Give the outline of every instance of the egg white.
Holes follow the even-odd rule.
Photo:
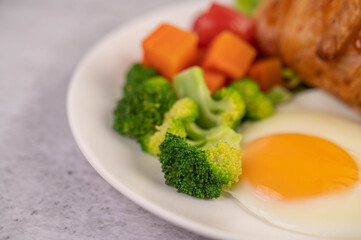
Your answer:
[[[361,180],[345,191],[332,194],[309,198],[305,200],[289,201],[278,201],[272,198],[267,199],[257,194],[257,191],[248,183],[246,179],[243,179],[228,192],[243,205],[247,209],[255,215],[275,225],[289,230],[312,235],[344,239],[361,239]],[[243,143],[244,145],[258,138],[269,135],[279,133],[299,133],[321,137],[336,144],[345,150],[355,161],[359,170],[359,176],[361,176],[361,124],[335,115],[336,114],[350,111],[347,107],[340,103],[334,104],[335,99],[327,96],[322,100],[334,105],[328,105],[320,104],[325,108],[317,110],[311,101],[308,110],[307,105],[299,106],[300,99],[296,99],[292,102],[283,106],[277,110],[276,114],[268,119],[247,125],[240,130],[244,137]],[[323,106],[335,106],[339,109],[329,111]],[[352,114],[346,115],[350,118],[354,117]],[[300,97],[307,98],[307,94]]]

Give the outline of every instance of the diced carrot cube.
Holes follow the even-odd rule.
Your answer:
[[[282,75],[282,63],[280,59],[278,58],[269,58],[265,59],[257,60],[251,67],[248,74],[251,78],[258,82],[262,91],[266,91],[271,89],[273,86],[277,85],[281,85],[283,84]]]
[[[216,91],[220,89],[226,85],[227,78],[226,75],[215,71],[205,70],[204,71],[204,78],[207,86],[212,94]]]
[[[151,34],[143,41],[144,61],[159,71],[163,75],[171,80],[175,74],[191,65],[195,62],[197,50],[197,38],[195,34],[180,29],[168,24],[162,24]]]
[[[146,56],[143,56],[142,65],[145,66],[150,67],[151,66],[149,62],[145,57]]]
[[[217,36],[212,42],[210,46],[204,61],[203,65],[205,68],[214,70],[225,73],[228,76],[233,79],[238,79],[244,76],[247,72],[249,68],[257,54],[257,52],[255,48],[234,34],[228,31],[224,31]]]
[[[203,63],[207,50],[206,48],[198,48],[197,51],[196,59],[195,61],[195,65],[201,66],[202,62]]]

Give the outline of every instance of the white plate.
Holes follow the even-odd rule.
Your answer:
[[[80,148],[90,163],[106,181],[129,198],[151,212],[177,225],[205,236],[217,238],[228,239],[319,239],[290,232],[269,225],[243,210],[230,196],[224,195],[216,200],[202,200],[193,198],[183,194],[177,193],[175,189],[165,185],[159,162],[156,158],[143,153],[135,141],[121,136],[112,129],[113,110],[120,95],[126,69],[134,62],[141,60],[140,42],[145,36],[160,23],[166,21],[187,29],[197,13],[208,6],[209,1],[195,1],[166,8],[145,16],[122,27],[111,34],[93,48],[79,66],[70,84],[68,96],[68,115],[72,131]],[[299,107],[314,110],[322,110],[332,112],[353,119],[359,120],[359,116],[339,102],[333,98],[319,91],[315,91],[299,96],[294,103]]]

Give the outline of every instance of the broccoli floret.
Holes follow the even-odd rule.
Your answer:
[[[233,82],[230,86],[238,90],[241,95],[246,103],[246,105],[261,91],[259,87],[258,83],[253,80],[249,78],[244,78],[240,80]]]
[[[233,128],[237,127],[245,113],[245,104],[240,94],[232,88],[225,88],[213,98],[212,97],[205,83],[202,69],[198,67],[192,67],[174,76],[173,83],[177,96],[180,98],[188,97],[194,100],[199,107],[199,118],[197,119],[197,123],[204,128],[209,128],[224,124]]]
[[[123,89],[124,91],[124,95],[126,95],[131,92],[143,83],[149,79],[158,75],[157,71],[153,68],[140,65],[142,64],[136,63],[128,70],[126,78],[126,83]]]
[[[265,94],[269,98],[273,105],[277,105],[288,101],[292,98],[292,95],[290,91],[285,88],[281,86],[275,86]]]
[[[232,147],[226,142],[221,140],[215,145],[206,149],[207,161],[212,167],[213,172],[222,183],[229,188],[231,188],[232,184],[239,181],[239,177],[242,173],[241,160],[241,152],[237,149]]]
[[[162,142],[164,141],[166,133],[168,132],[176,135],[181,137],[185,137],[187,136],[185,126],[182,120],[178,119],[166,119],[168,120],[164,120],[163,124],[161,126],[157,126],[156,128],[156,132],[153,134],[147,134],[141,137],[138,141],[139,142],[141,146],[143,151],[153,155],[159,155],[160,153],[159,147]]]
[[[260,120],[266,118],[270,116],[274,113],[274,108],[271,100],[266,97],[264,93],[261,92],[259,87],[256,82],[249,78],[245,78],[235,82],[231,84],[230,88],[234,88],[240,93],[244,100],[246,104],[246,118],[253,120]]]
[[[191,122],[195,121],[198,117],[199,115],[198,111],[198,107],[195,101],[189,98],[181,98],[183,99],[179,99],[165,115],[165,119],[171,119],[169,118],[176,119],[180,119],[185,122]]]
[[[282,76],[285,81],[286,85],[288,89],[295,89],[302,83],[301,79],[292,69],[288,68],[283,68],[282,72]]]
[[[272,103],[263,93],[259,93],[252,99],[247,106],[247,110],[246,117],[251,120],[261,120],[273,115],[274,111],[274,108]]]
[[[197,119],[198,115],[198,107],[192,99],[188,98],[184,98],[177,101],[172,107],[165,115],[164,120],[162,125],[156,127],[157,131],[153,134],[148,134],[140,138],[139,141],[144,151],[153,155],[159,155],[160,153],[159,146],[164,140],[166,133],[167,132],[183,137],[187,136],[185,127],[184,123],[193,122]]]
[[[160,159],[167,184],[175,187],[181,192],[200,198],[216,198],[220,196],[223,186],[230,187],[232,183],[237,182],[241,173],[241,156],[240,149],[241,135],[226,125],[222,125],[209,129],[203,129],[194,122],[198,116],[198,107],[194,100],[188,98],[184,98],[177,101],[166,114],[162,125],[156,127],[157,131],[153,134],[148,134],[140,138],[139,141],[143,150],[154,155],[160,155]]]
[[[219,197],[222,193],[224,187],[229,187],[234,183],[238,181],[242,172],[241,161],[241,154],[239,148],[241,136],[228,127],[224,125],[217,127],[217,130],[204,131],[205,135],[202,139],[194,140],[190,140],[186,138],[169,133],[167,133],[165,139],[159,147],[161,152],[160,157],[160,161],[162,165],[162,170],[167,184],[176,188],[178,192],[185,193],[194,197],[211,199]],[[228,136],[227,138],[223,139],[224,136]]]
[[[145,81],[136,88],[129,92],[125,97],[118,101],[117,107],[114,112],[114,122],[113,126],[115,130],[124,135],[137,138],[150,133],[154,133],[155,129],[155,126],[162,124],[164,113],[169,110],[176,100],[176,96],[171,84],[163,77],[154,77]]]
[[[285,82],[285,87],[293,93],[297,93],[308,89],[312,87],[303,82],[296,72],[289,68],[284,68],[282,71],[282,76]]]
[[[222,187],[224,183],[212,170],[212,166],[207,162],[207,155],[205,151],[197,147],[190,145],[186,140],[186,139],[173,134],[167,133],[165,140],[160,146],[161,151],[160,160],[165,179],[165,183],[176,188],[178,192],[185,193],[194,197],[201,198],[218,198],[222,193]]]

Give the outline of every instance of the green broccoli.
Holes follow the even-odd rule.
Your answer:
[[[239,10],[244,14],[250,16],[256,11],[258,7],[261,3],[264,0],[235,0],[235,4],[238,10]]]
[[[189,142],[193,145],[200,147],[207,148],[213,145],[220,140],[221,140],[227,143],[232,147],[238,149],[240,148],[240,143],[242,136],[234,131],[234,130],[225,125],[221,125],[210,129],[204,129],[200,127],[194,122],[186,122],[185,127]]]
[[[289,68],[284,68],[282,71],[282,76],[285,82],[285,87],[293,93],[297,93],[307,89],[311,88],[311,87],[302,81],[298,74],[291,69]]]
[[[290,91],[285,88],[281,86],[275,86],[265,94],[269,98],[273,105],[277,105],[281,103],[289,101],[292,97],[292,95]]]
[[[171,84],[164,77],[154,77],[145,81],[131,91],[119,101],[114,112],[114,119],[113,128],[121,134],[126,136],[138,138],[146,134],[153,133],[155,130],[155,126],[162,124],[163,120],[163,115],[169,110],[176,100],[176,96]]]
[[[230,187],[232,183],[237,182],[241,173],[241,161],[240,144],[242,136],[226,125],[222,125],[209,129],[203,129],[194,122],[198,116],[198,107],[194,100],[187,98],[183,98],[178,100],[166,114],[162,125],[156,127],[157,131],[153,134],[148,134],[140,138],[139,141],[144,151],[154,155],[159,155],[166,183],[175,187],[181,192],[200,198],[216,198],[220,196],[223,186]]]
[[[241,96],[238,91],[232,88],[223,88],[213,99],[205,83],[202,69],[198,67],[191,67],[175,76],[173,80],[174,89],[179,98],[189,97],[195,101],[199,107],[199,117],[196,122],[202,127],[209,128],[224,124],[233,128],[237,127],[245,113],[245,105]]]
[[[274,113],[274,108],[272,102],[263,94],[259,88],[258,84],[250,78],[244,78],[244,79],[232,83],[230,87],[236,89],[240,93],[244,100],[246,104],[246,118],[253,120],[260,120],[266,118],[270,116]]]
[[[246,115],[247,119],[254,120],[261,120],[273,115],[274,111],[274,107],[272,103],[268,97],[262,93],[257,93],[259,94],[255,95],[253,99],[246,105],[247,111]]]
[[[230,86],[238,90],[241,95],[246,103],[246,105],[250,102],[255,95],[256,95],[261,91],[257,82],[256,82],[250,78],[244,78],[240,80],[233,82]]]
[[[188,98],[184,98],[177,101],[172,107],[165,115],[162,125],[156,127],[157,132],[147,134],[140,138],[139,141],[144,151],[153,155],[159,155],[160,153],[159,146],[164,140],[167,131],[168,132],[182,137],[186,137],[187,135],[185,127],[185,123],[193,122],[197,119],[198,115],[198,107],[192,99]]]
[[[195,101],[189,98],[184,98],[177,100],[177,101],[169,111],[165,114],[165,118],[168,119],[172,118],[173,119],[180,119],[183,121],[187,122],[191,122],[195,121],[198,117],[199,115],[198,110],[199,112],[198,107]]]
[[[206,199],[218,198],[222,193],[224,187],[231,187],[232,184],[239,181],[239,177],[242,173],[241,160],[241,153],[239,148],[241,136],[225,125],[216,127],[216,130],[203,130],[205,134],[202,139],[190,140],[184,137],[175,135],[170,133],[166,133],[165,139],[159,147],[161,152],[160,157],[160,161],[162,165],[162,169],[167,185],[173,186],[180,192],[199,198],[208,198]]]
[[[158,76],[158,75],[157,71],[153,68],[143,66],[138,63],[134,63],[128,71],[126,77],[126,83],[123,89],[124,91],[124,95],[127,95],[139,86],[144,82],[153,77]]]

